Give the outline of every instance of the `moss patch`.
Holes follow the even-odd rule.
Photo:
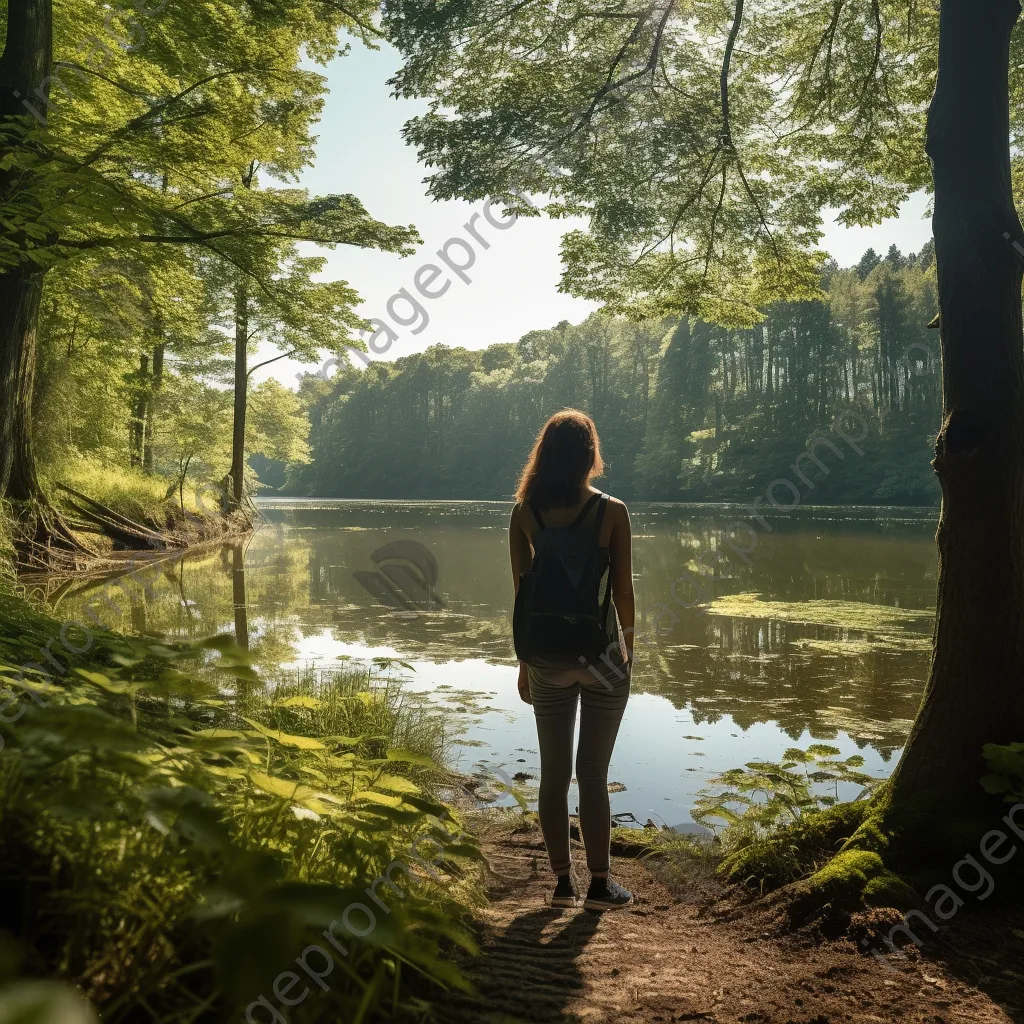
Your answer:
[[[844,902],[848,899],[858,903],[868,881],[887,872],[879,854],[858,850],[847,850],[838,854],[801,885],[802,890],[808,893],[814,892],[822,897],[822,902]]]
[[[867,880],[862,893],[863,902],[868,906],[881,907],[892,907],[903,910],[916,906],[919,901],[914,888],[898,875],[886,869],[877,875]]]
[[[840,804],[819,812],[808,813],[797,822],[766,834],[755,833],[740,840],[735,850],[725,857],[720,870],[731,881],[770,891],[818,871],[834,856],[839,848],[856,832],[868,813],[870,805],[865,801]]]

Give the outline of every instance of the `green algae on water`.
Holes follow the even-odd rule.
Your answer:
[[[741,593],[721,597],[711,602],[705,609],[710,614],[736,618],[752,618],[780,620],[803,624],[827,626],[875,634],[894,639],[893,635],[905,631],[918,634],[929,633],[934,612],[926,609],[912,609],[850,601],[814,600],[792,602],[767,600],[755,593]]]
[[[800,638],[791,641],[793,647],[826,655],[843,656],[871,654],[880,651],[902,652],[907,651],[931,651],[932,641],[929,636],[907,636],[878,635],[874,636],[836,640],[827,640]]]

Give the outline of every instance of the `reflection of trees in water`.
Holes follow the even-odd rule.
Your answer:
[[[902,746],[917,708],[929,655],[925,652],[874,651],[856,656],[795,650],[792,641],[805,638],[835,640],[839,629],[766,620],[717,618],[693,611],[660,643],[640,653],[635,689],[664,696],[678,708],[689,707],[695,722],[713,722],[728,714],[743,730],[760,722],[775,721],[795,741],[805,729],[818,739],[834,738],[840,730],[886,755]]]
[[[234,615],[234,627],[236,644],[245,651],[249,650],[250,645],[249,638],[248,611],[246,587],[246,576],[244,562],[244,547],[242,543],[231,544],[232,571],[232,595]]]
[[[61,619],[91,622],[98,618],[106,625],[119,631],[156,633],[176,637],[189,637],[217,632],[232,620],[230,575],[225,578],[219,569],[222,556],[219,549],[204,548],[175,557],[163,556],[139,567],[101,579],[91,580],[67,591],[54,611]],[[196,586],[194,580],[201,575],[209,578],[215,585],[204,587]],[[210,622],[217,622],[219,629],[206,628]]]
[[[241,647],[249,649],[257,668],[268,672],[296,657],[297,620],[309,606],[308,559],[302,546],[282,543],[280,530],[257,533],[250,541],[190,552],[112,579],[93,581],[64,595],[58,611],[61,617],[89,622],[96,615],[106,624],[121,631],[155,633],[171,638],[189,638],[224,633],[232,634]]]
[[[148,575],[150,594],[134,579],[112,589],[107,620],[118,629],[144,628],[176,637],[234,631],[264,672],[296,658],[297,639],[330,629],[338,640],[395,649],[404,657],[441,662],[471,658],[512,665],[514,658],[510,621],[512,590],[506,550],[506,505],[477,503],[457,505],[348,503],[319,510],[274,510],[242,554],[238,546],[187,556]],[[885,754],[901,747],[918,703],[928,659],[926,652],[882,650],[853,655],[794,647],[794,640],[839,641],[840,629],[785,621],[714,616],[672,602],[672,587],[681,572],[714,547],[735,514],[652,506],[633,509],[638,628],[650,630],[659,602],[672,608],[671,629],[641,649],[633,689],[654,693],[691,712],[696,722],[713,722],[728,714],[743,729],[772,720],[794,739],[807,729],[817,738],[830,738],[841,730]],[[753,591],[776,601],[837,600],[928,608],[932,605],[934,561],[930,522],[888,525],[769,518],[772,532],[762,532],[746,566],[727,547],[721,550],[731,560],[709,587],[714,596]],[[376,601],[353,574],[376,567],[371,554],[384,543],[411,538],[426,546],[437,560],[443,612],[397,612]],[[61,615],[77,618],[74,594],[62,601]],[[677,586],[677,597],[684,602],[693,596],[688,586]]]

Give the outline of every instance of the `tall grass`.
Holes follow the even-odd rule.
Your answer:
[[[336,669],[304,668],[274,673],[273,690],[259,689],[248,692],[240,706],[244,713],[253,713],[276,728],[309,736],[342,736],[352,738],[365,755],[377,758],[384,757],[388,748],[399,748],[413,752],[430,763],[430,771],[415,772],[434,786],[450,784],[454,776],[442,767],[449,754],[445,730],[438,716],[425,713],[421,705],[409,702],[401,683],[376,666],[353,662]]]
[[[66,484],[134,521],[160,525],[174,520],[181,510],[176,480],[162,475],[147,475],[137,468],[109,465],[94,459],[80,457],[71,459],[51,471],[51,484],[58,482]],[[212,497],[206,496],[199,503],[194,483],[186,482],[183,493],[185,511],[194,514],[204,508],[206,512],[214,512]],[[54,497],[59,503],[62,499],[62,493],[56,490]]]
[[[16,581],[15,561],[16,555],[14,547],[15,526],[14,519],[7,501],[0,500],[0,588],[12,588]]]
[[[274,980],[312,943],[354,903],[371,904],[365,889],[396,860],[409,870],[397,874],[403,895],[380,888],[388,909],[376,913],[376,927],[363,936],[334,925],[347,950],[329,977],[328,991],[315,987],[302,1006],[284,1007],[290,1021],[427,1021],[438,987],[463,983],[444,955],[450,944],[473,948],[462,919],[475,897],[477,846],[465,838],[448,844],[430,873],[413,857],[411,844],[441,822],[449,833],[461,833],[460,816],[433,796],[445,770],[435,760],[442,742],[436,728],[371,673],[303,674],[271,690],[256,679],[244,656],[223,637],[182,649],[109,634],[97,634],[86,655],[68,661],[64,675],[23,669],[28,653],[59,633],[59,625],[8,595],[0,604],[0,678],[10,694],[0,734],[0,926],[20,949],[22,976],[60,978],[73,983],[109,1022],[152,1021],[168,1024],[244,1019],[244,1007],[262,995],[275,1005]]]

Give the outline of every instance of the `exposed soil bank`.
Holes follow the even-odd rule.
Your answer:
[[[483,842],[491,872],[488,887],[491,903],[481,916],[482,957],[468,966],[479,995],[454,1001],[451,1020],[464,1024],[522,1024],[526,1022],[744,1022],[748,1024],[896,1024],[1024,1023],[1024,913],[1018,910],[959,916],[937,934],[928,933],[920,952],[911,946],[905,960],[892,959],[890,966],[860,952],[851,937],[829,940],[817,934],[786,934],[778,907],[738,903],[710,882],[688,892],[674,892],[655,875],[664,874],[656,862],[614,857],[613,874],[637,896],[634,908],[599,915],[582,910],[553,910],[546,906],[552,885],[538,831]],[[584,864],[582,848],[575,844],[577,865]]]
[[[71,551],[54,548],[43,551],[37,546],[25,558],[25,552],[16,541],[15,546],[21,556],[16,564],[20,578],[29,585],[41,585],[46,591],[63,584],[119,574],[168,557],[176,557],[189,549],[212,543],[222,543],[245,536],[255,528],[253,517],[247,512],[236,512],[228,514],[188,512],[181,514],[174,511],[160,524],[145,523],[146,534],[140,537],[137,544],[130,546],[122,541],[100,533],[75,533],[88,545],[81,550]]]

